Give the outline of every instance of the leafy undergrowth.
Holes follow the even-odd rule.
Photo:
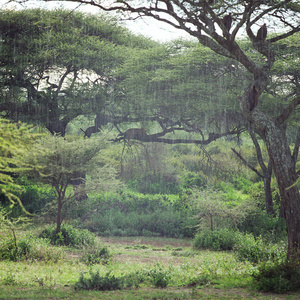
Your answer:
[[[104,238],[101,242],[106,245],[113,258],[106,264],[87,264],[80,260],[80,250],[60,247],[65,254],[63,259],[59,263],[38,261],[12,261],[4,260],[0,262],[0,299],[7,299],[60,299],[64,298],[71,299],[286,299],[288,295],[279,295],[260,293],[251,291],[251,274],[254,268],[250,263],[240,262],[229,252],[195,251],[191,246],[191,241],[183,240],[155,238],[123,238]],[[299,299],[299,294],[291,294],[288,299]],[[100,284],[104,291],[97,290],[95,283]],[[121,289],[109,291],[112,284]],[[77,290],[73,289],[77,284]]]

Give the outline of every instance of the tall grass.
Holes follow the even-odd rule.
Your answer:
[[[27,260],[32,261],[57,262],[63,259],[63,253],[62,249],[55,247],[50,246],[49,240],[36,238],[31,234],[29,234],[24,236],[17,240],[13,237],[7,236],[0,239],[0,260],[7,260],[18,261]]]

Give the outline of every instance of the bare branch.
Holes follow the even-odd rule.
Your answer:
[[[300,96],[296,97],[298,98],[293,99],[289,104],[276,119],[277,124],[281,124],[285,122],[289,117],[290,115],[294,110],[300,103]]]
[[[246,161],[234,148],[231,148],[231,149],[236,156],[243,162],[243,164],[256,173],[259,177],[263,179],[265,177],[261,174],[260,174],[258,170],[257,170]]]
[[[254,144],[256,151],[258,161],[260,166],[263,171],[264,175],[266,174],[268,170],[264,162],[262,155],[261,149],[256,137],[255,134],[251,128],[250,127],[248,131]]]
[[[300,32],[300,25],[294,28],[290,31],[281,35],[275,37],[268,40],[271,43],[273,43],[286,38],[294,34],[295,33]]]
[[[134,137],[132,139],[138,140],[144,142],[154,142],[170,144],[178,144],[182,143],[187,144],[194,144],[207,145],[212,142],[222,137],[230,135],[237,135],[241,133],[241,129],[240,128],[229,131],[222,133],[209,133],[208,137],[209,138],[200,140],[196,139],[175,139],[159,138],[167,133],[177,130],[185,131],[185,129],[183,128],[170,128],[168,129],[163,131],[163,132],[155,134],[143,136],[138,138]],[[111,141],[117,142],[120,141],[124,139],[124,137],[119,137],[117,138]]]

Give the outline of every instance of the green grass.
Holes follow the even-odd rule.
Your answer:
[[[104,238],[103,243],[107,245],[114,258],[107,264],[99,264],[88,266],[80,261],[80,253],[79,249],[62,248],[65,253],[63,260],[57,263],[36,261],[23,261],[19,262],[7,261],[0,261],[0,299],[121,299],[255,299],[299,299],[300,294],[283,295],[265,294],[256,292],[251,290],[251,273],[254,267],[249,263],[238,262],[231,252],[196,251],[191,248],[190,241],[183,240],[156,238],[126,238]],[[88,291],[84,290],[74,291],[74,285],[79,279],[80,273],[84,272],[88,273],[98,271],[102,277],[109,272],[116,277],[138,272],[145,274],[153,274],[155,269],[169,274],[168,286],[164,288],[156,288],[150,280],[142,282],[138,288],[113,291]]]

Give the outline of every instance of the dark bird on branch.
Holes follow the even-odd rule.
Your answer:
[[[251,111],[258,105],[258,101],[259,95],[257,90],[255,86],[253,86],[252,91],[251,89],[250,93],[248,97],[249,109]]]
[[[266,39],[267,35],[267,28],[265,22],[259,29],[257,33],[257,39],[261,41],[264,41]]]
[[[223,23],[228,31],[228,33],[230,29],[232,24],[232,15],[230,12],[228,15],[224,16],[222,22],[223,20]]]
[[[168,11],[174,12],[173,6],[170,0],[165,0],[167,1],[163,1],[166,3]]]

